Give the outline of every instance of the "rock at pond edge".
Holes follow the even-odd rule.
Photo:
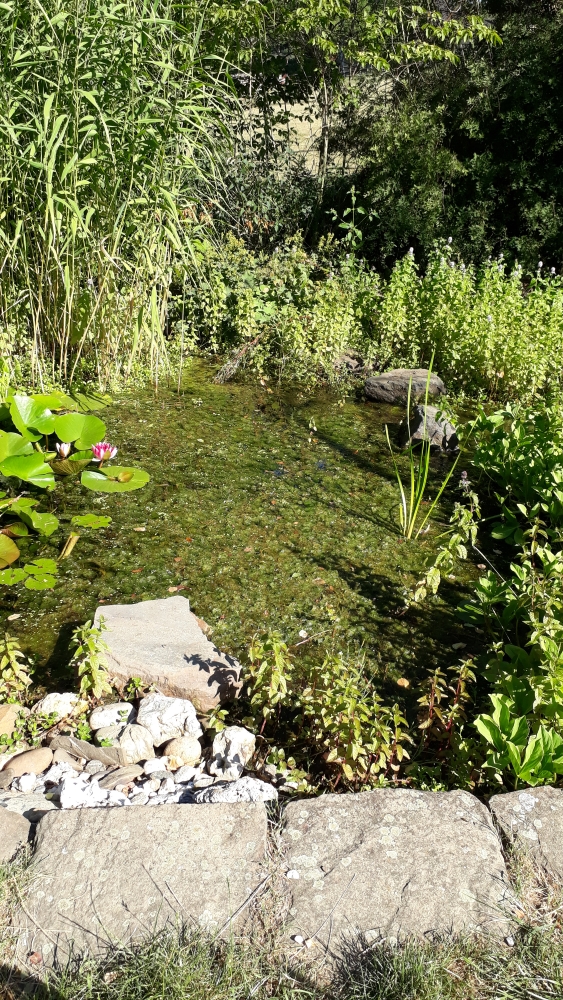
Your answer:
[[[406,403],[408,398],[409,384],[411,384],[411,401],[425,396],[429,371],[425,369],[397,369],[376,376],[372,376],[365,381],[365,393],[368,400],[390,404],[399,404]],[[435,374],[431,372],[428,391],[429,396],[445,395],[446,391],[443,381]]]
[[[139,677],[145,686],[153,685],[163,694],[190,700],[199,712],[205,713],[219,704],[237,697],[240,689],[240,665],[236,659],[218,650],[204,634],[190,608],[189,599],[179,595],[173,597],[146,601],[129,605],[106,605],[96,610],[95,624],[102,615],[108,628],[103,637],[109,648],[106,657],[110,674],[125,684],[132,676]]]

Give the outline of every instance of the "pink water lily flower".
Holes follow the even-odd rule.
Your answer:
[[[102,463],[108,459],[112,459],[116,456],[118,449],[114,446],[107,442],[99,442],[96,444],[92,445],[92,451],[94,460]]]
[[[63,460],[67,458],[70,453],[71,449],[71,443],[62,442],[60,443],[56,443],[55,446],[59,456]]]

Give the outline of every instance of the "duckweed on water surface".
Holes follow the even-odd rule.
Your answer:
[[[277,627],[291,644],[297,642],[300,629],[334,642],[340,648],[364,646],[369,665],[394,692],[398,677],[417,678],[434,665],[457,662],[452,643],[467,642],[466,652],[478,652],[474,636],[455,619],[455,608],[464,594],[463,579],[450,580],[436,600],[404,614],[403,589],[415,583],[442,527],[435,524],[424,538],[406,543],[397,531],[397,488],[385,438],[384,423],[397,424],[402,411],[339,396],[334,390],[316,391],[314,395],[257,384],[214,385],[210,369],[200,363],[191,366],[180,394],[165,389],[117,398],[104,413],[109,440],[119,442],[119,460],[142,465],[151,473],[151,483],[141,491],[121,497],[87,494],[75,480],[45,498],[66,528],[73,516],[89,511],[111,516],[112,523],[97,531],[80,528],[81,537],[70,558],[62,562],[59,582],[53,591],[4,590],[1,616],[22,615],[8,624],[36,663],[36,679],[49,687],[68,683],[68,641],[73,627],[91,617],[99,603],[138,602],[180,593],[190,598],[192,609],[212,626],[214,642],[242,657],[255,630]],[[28,539],[25,555],[50,555],[63,544],[61,534],[50,539]],[[435,459],[430,497],[445,472],[445,460]],[[467,583],[475,574],[470,564],[462,569]]]

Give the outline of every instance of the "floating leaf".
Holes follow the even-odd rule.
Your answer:
[[[0,463],[0,473],[7,476],[14,476],[45,489],[53,489],[55,484],[53,473],[49,465],[44,462],[43,455],[37,452],[31,454],[11,457]]]
[[[30,441],[25,439],[22,435],[12,432],[0,431],[0,462],[9,457],[24,454],[29,454],[33,452],[33,447]]]
[[[92,392],[88,393],[80,392],[75,392],[72,395],[74,405],[83,412],[96,411],[105,407],[111,402],[111,397],[105,394]]]
[[[41,557],[34,560],[30,563],[25,564],[24,568],[29,575],[40,575],[46,573],[55,575],[57,572],[57,564],[54,559]]]
[[[111,523],[112,519],[110,516],[99,515],[92,513],[81,515],[76,515],[71,519],[71,523],[79,526],[96,529],[105,527]]]
[[[24,585],[28,590],[41,590],[52,589],[56,583],[56,577],[47,573],[29,575],[25,580]]]
[[[17,521],[6,525],[1,529],[1,533],[5,534],[12,538],[25,536],[29,534],[27,525],[21,521]]]
[[[0,584],[3,585],[12,586],[20,582],[26,578],[26,573],[24,569],[18,567],[16,568],[6,569],[0,572]],[[8,620],[11,620],[12,616],[9,616]]]
[[[150,479],[149,473],[142,469],[129,468],[114,466],[109,466],[99,470],[86,470],[82,473],[81,482],[85,487],[94,491],[112,493],[130,491],[142,488]]]
[[[50,409],[37,402],[31,397],[23,395],[14,395],[10,401],[10,413],[13,423],[23,436],[33,441],[37,441],[41,436],[53,433],[55,418]]]
[[[97,417],[87,414],[74,412],[64,414],[55,418],[54,427],[55,432],[61,441],[68,443],[75,442],[78,449],[86,449],[104,438],[106,430],[105,424]]]
[[[56,390],[51,393],[45,394],[32,394],[31,398],[40,405],[52,410],[71,409],[74,407],[74,401],[70,396],[58,390]]]
[[[19,514],[22,520],[29,526],[35,529],[40,534],[48,537],[58,528],[59,524],[58,518],[53,514],[49,512],[39,512],[34,509],[37,502],[27,498],[21,498],[14,503],[11,508],[14,512]]]
[[[3,569],[15,561],[20,556],[20,551],[14,541],[6,535],[0,533],[0,568]]]

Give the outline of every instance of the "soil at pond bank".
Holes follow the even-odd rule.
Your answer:
[[[439,599],[404,615],[402,593],[416,581],[441,529],[436,524],[422,540],[404,543],[397,529],[397,488],[385,438],[384,423],[398,424],[402,410],[348,398],[344,404],[335,390],[307,392],[245,383],[214,385],[207,365],[193,363],[180,394],[168,390],[130,394],[115,400],[104,412],[109,440],[119,444],[121,461],[143,466],[152,476],[147,488],[122,496],[97,496],[82,489],[78,482],[45,497],[44,510],[51,506],[66,529],[73,515],[89,511],[112,515],[112,524],[99,531],[83,530],[71,557],[63,562],[55,591],[37,592],[6,588],[1,597],[0,623],[20,638],[24,650],[36,660],[36,679],[48,688],[68,686],[68,641],[74,626],[93,616],[97,605],[164,597],[176,591],[190,598],[194,612],[213,626],[213,642],[240,657],[256,629],[278,628],[289,642],[299,642],[298,631],[337,637],[338,647],[365,646],[371,668],[379,675],[382,693],[399,694],[395,681],[402,676],[414,681],[435,665],[449,666],[461,656],[451,645],[466,642],[464,653],[479,653],[478,638],[455,618],[455,608],[478,572],[469,564],[443,587]],[[25,556],[50,555],[63,544],[61,532],[52,538],[26,542]],[[444,459],[434,459],[433,478],[437,484],[445,470]],[[22,617],[6,622],[14,612]]]

